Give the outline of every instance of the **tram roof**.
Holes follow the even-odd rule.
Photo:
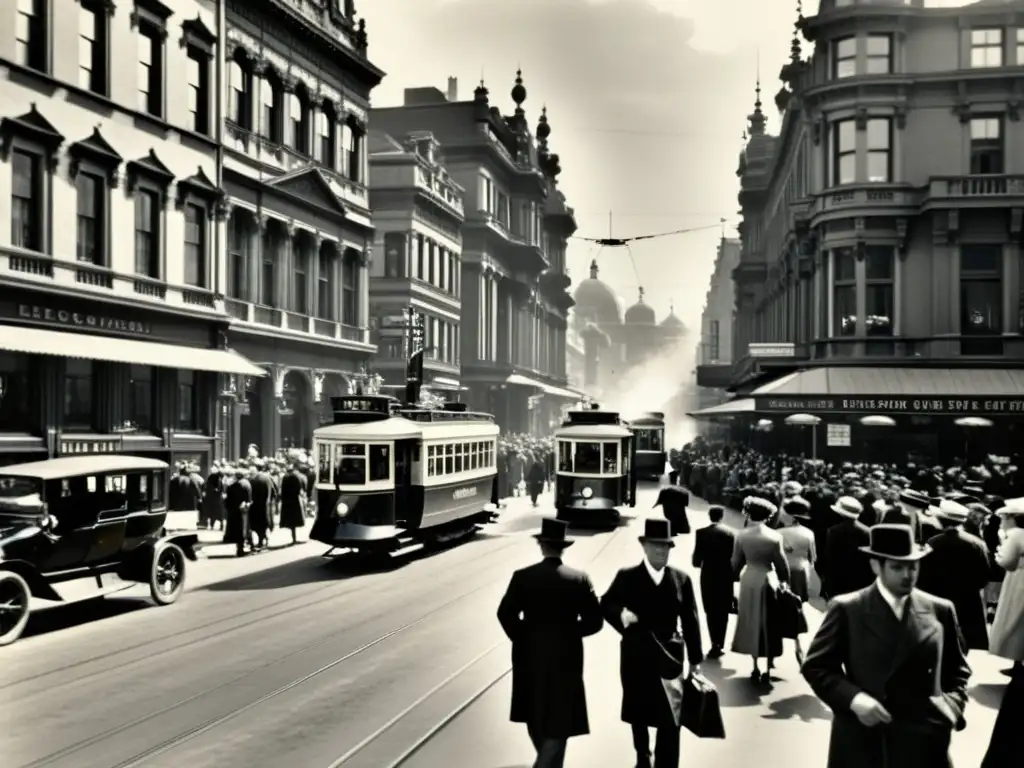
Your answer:
[[[566,426],[559,429],[553,434],[557,438],[578,440],[583,438],[615,439],[631,437],[631,431],[623,427],[610,424],[583,424]]]
[[[358,423],[346,423],[326,425],[315,430],[314,438],[349,439],[354,441],[369,440],[394,440],[419,438],[422,434],[424,425],[401,417],[393,417],[373,421]]]
[[[649,426],[664,426],[664,419],[651,415],[646,415],[630,419],[628,423],[632,426],[642,427]]]

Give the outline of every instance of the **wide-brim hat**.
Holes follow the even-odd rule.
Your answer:
[[[782,505],[783,512],[791,517],[806,520],[811,519],[811,503],[804,498],[799,496],[785,500]]]
[[[1024,515],[1024,498],[1004,499],[1004,505],[993,512],[999,516],[1015,516]]]
[[[778,508],[775,504],[768,500],[759,496],[752,496],[745,497],[743,504],[743,509],[744,513],[760,522],[768,520],[778,512]]]
[[[863,505],[855,498],[851,496],[842,496],[831,506],[831,510],[840,516],[852,519],[858,519],[863,512]]]
[[[640,543],[650,543],[665,544],[671,547],[676,546],[671,534],[671,523],[667,520],[656,518],[650,518],[645,521],[644,533],[639,538]]]
[[[915,541],[912,527],[908,525],[896,524],[879,524],[870,528],[870,540],[869,545],[860,547],[860,551],[871,557],[902,562],[911,562],[919,560],[926,556],[932,551],[928,545],[920,545]]]
[[[911,489],[905,489],[900,493],[899,500],[902,503],[921,510],[925,510],[932,505],[931,499],[922,492]]]
[[[567,539],[568,523],[564,521],[553,518],[543,518],[541,522],[541,531],[533,536],[538,542],[562,548],[567,548],[576,542]]]
[[[959,524],[967,521],[970,515],[970,511],[968,507],[961,503],[952,499],[944,498],[932,509],[935,516],[947,521]]]

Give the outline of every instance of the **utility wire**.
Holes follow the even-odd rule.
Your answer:
[[[667,237],[719,228],[728,220],[723,218],[717,223],[698,227],[681,229],[672,231],[621,238],[610,237],[604,238],[592,238],[577,236],[571,236],[575,239],[598,244],[603,247],[628,247],[628,243],[646,240]]]

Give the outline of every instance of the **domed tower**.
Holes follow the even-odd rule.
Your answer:
[[[590,266],[590,277],[580,282],[573,296],[575,302],[574,315],[574,322],[577,332],[581,332],[591,323],[613,338],[617,336],[622,323],[622,310],[620,301],[612,289],[598,278],[598,267],[595,259]]]
[[[631,366],[644,360],[650,353],[656,349],[658,340],[655,331],[657,324],[655,311],[644,302],[644,290],[641,286],[638,291],[638,301],[626,311],[624,321],[626,363]]]
[[[662,341],[667,350],[679,344],[678,343],[686,337],[686,328],[684,324],[674,312],[674,305],[670,305],[670,310],[669,314],[659,325],[660,334]]]

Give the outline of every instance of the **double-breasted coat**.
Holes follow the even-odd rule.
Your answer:
[[[876,584],[854,593],[839,597],[830,606],[809,649],[801,672],[815,693],[834,713],[826,768],[951,768],[948,752],[952,731],[965,728],[963,713],[967,698],[966,690],[971,671],[966,660],[963,641],[952,603],[916,589],[908,596],[902,621],[885,601]],[[893,717],[891,724],[865,727],[849,708],[855,695],[863,691],[881,703]]]
[[[989,578],[989,560],[987,548],[982,540],[958,528],[950,528],[927,540],[933,552],[922,561],[918,587],[926,592],[946,599],[953,603],[961,630],[969,649],[988,650],[988,633],[985,604],[982,590],[987,586]]]
[[[660,728],[678,727],[680,713],[673,709],[663,686],[658,664],[659,649],[654,639],[663,645],[681,632],[686,658],[691,665],[702,663],[703,655],[698,609],[692,581],[687,574],[670,566],[666,568],[660,584],[656,584],[642,563],[619,571],[601,601],[601,607],[605,620],[621,635],[620,656],[620,677],[623,691],[621,718],[625,723]],[[628,609],[638,617],[639,622],[624,629],[621,617],[623,609]]]
[[[586,574],[565,565],[557,558],[547,558],[538,563],[515,572],[498,607],[497,617],[505,633],[512,642],[512,684],[511,721],[525,723],[541,738],[565,738],[590,733],[583,676],[584,649],[583,638],[597,633],[603,625],[600,606],[592,585]]]

